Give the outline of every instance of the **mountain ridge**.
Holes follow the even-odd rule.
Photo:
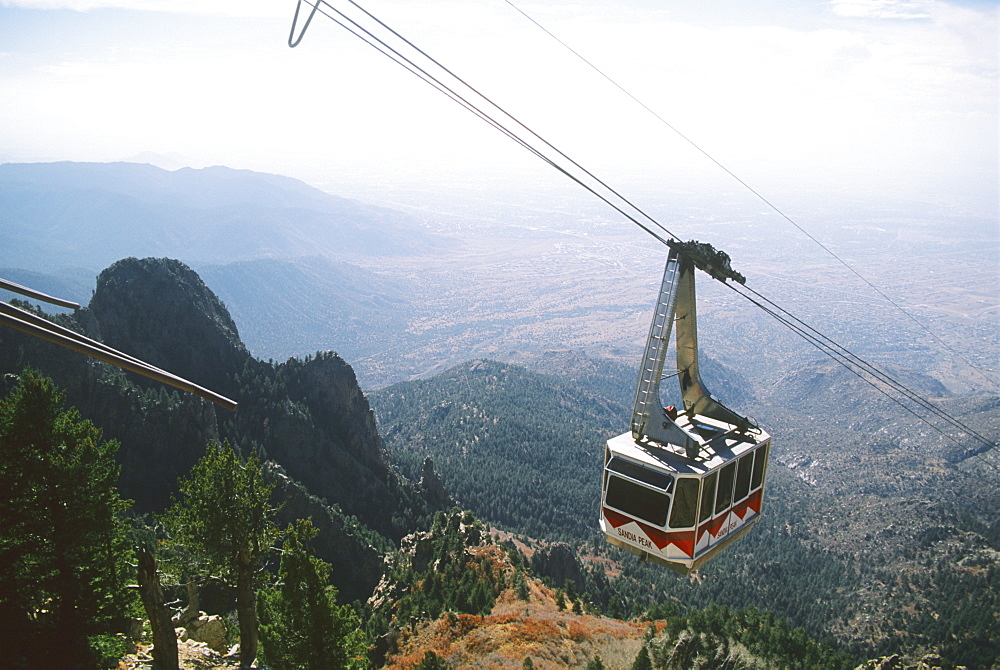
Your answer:
[[[168,171],[146,164],[58,163],[0,165],[0,265],[31,270],[73,267],[102,268],[121,258],[131,256],[172,256],[190,263],[220,263],[257,258],[295,256],[325,252],[333,255],[377,253],[382,255],[427,253],[450,244],[449,240],[433,233],[409,215],[331,195],[292,178],[224,167]]]

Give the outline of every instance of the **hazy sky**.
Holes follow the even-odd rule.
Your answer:
[[[220,164],[284,173],[315,183],[361,180],[404,183],[430,177],[556,179],[541,162],[322,16],[317,16],[298,49],[286,46],[295,0],[0,0],[0,162],[127,159],[143,152],[177,155],[184,165]],[[819,191],[918,195],[988,210],[996,207],[998,175],[998,6],[996,2],[916,0],[518,0],[514,2],[719,161],[764,191]],[[611,180],[655,182],[718,173],[708,160],[502,0],[369,0],[361,4],[594,172]]]

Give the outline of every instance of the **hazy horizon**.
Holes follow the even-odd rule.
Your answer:
[[[7,93],[0,105],[0,162],[147,160],[165,167],[224,165],[292,176],[335,192],[339,183],[349,194],[382,189],[390,200],[414,189],[553,189],[574,188],[564,177],[319,14],[296,50],[286,46],[295,2],[139,2],[135,0],[0,0],[0,84]],[[581,54],[699,147],[767,197],[809,193],[821,197],[920,198],[993,216],[997,208],[997,5],[992,2],[901,0],[741,3],[659,3],[631,0],[610,6],[591,1],[568,4],[537,0],[519,7]],[[374,0],[363,5],[590,170],[624,192],[679,189],[712,193],[744,190],[709,159],[503,1],[406,3]]]

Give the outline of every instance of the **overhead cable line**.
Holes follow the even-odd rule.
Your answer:
[[[55,297],[4,279],[0,278],[0,288],[12,292],[16,293],[38,300],[69,309],[79,309],[80,305],[75,302]]]
[[[805,329],[795,324],[793,320],[786,318],[776,311],[744,295],[751,302],[806,341],[816,347],[841,366],[903,409],[951,442],[960,447],[965,446],[958,439],[949,434],[912,408],[884,388],[887,385],[928,411],[956,427],[961,431],[972,435],[981,441],[980,447],[964,449],[961,461],[974,456],[994,470],[1000,471],[1000,467],[990,462],[981,454],[996,448],[997,444],[985,438],[933,404],[907,390],[903,391],[898,388],[895,380],[882,374],[868,376],[856,367],[850,356],[844,355],[834,347],[825,344],[821,338],[814,337]]]
[[[613,79],[589,60],[516,5],[510,0],[503,1],[583,62],[625,95],[636,103],[751,193],[782,218],[797,229],[831,256],[885,300],[933,338],[938,343],[961,360],[985,380],[996,388],[1000,388],[1000,384],[980,369],[961,353],[954,349],[924,324],[825,244],[809,232],[771,201],[714,157],[693,140]]]
[[[753,300],[748,296],[743,296],[776,317],[780,312],[782,322],[786,319],[795,324],[795,330],[807,333],[810,339],[822,343],[824,349],[834,351],[862,371],[890,386],[926,409],[944,419],[960,430],[974,437],[984,444],[993,445],[992,441],[938,408],[929,401],[896,380],[875,366],[809,325],[755,290],[744,285],[739,286],[727,283],[726,285],[738,292],[745,291],[773,308],[767,308],[760,302]]]
[[[562,166],[540,149],[523,138],[519,134],[491,116],[437,77],[337,8],[325,0],[299,0],[299,7],[303,2],[313,9],[296,39],[295,32],[298,14],[298,5],[288,41],[289,46],[293,47],[299,44],[313,16],[317,11],[444,94],[486,122],[603,201],[663,244],[668,240],[638,219],[644,219],[658,228],[670,238],[680,241],[680,238],[667,229],[663,225],[601,179],[559,149],[506,110],[406,38],[352,0],[346,0],[366,16],[444,73],[460,86],[466,89],[544,145],[602,187],[635,213],[631,214],[596,188]],[[341,20],[322,9],[322,4],[328,6]]]
[[[980,442],[981,448],[964,450],[967,456],[977,456],[986,450],[996,448],[997,444],[910,389],[875,366],[820,332],[761,294],[745,286],[727,283],[726,285],[806,341],[822,351],[837,363],[950,441],[959,446],[964,446],[960,441],[940,428],[897,397],[886,391],[886,386],[926,411]],[[996,469],[995,465],[983,458],[984,462]]]
[[[669,241],[638,219],[644,218],[674,240],[681,241],[678,237],[613,188],[557,148],[515,117],[431,56],[352,0],[346,1],[383,29],[460,85],[522,129],[618,199],[620,203],[613,202],[607,193],[603,193],[539,148],[470,100],[423,67],[326,0],[299,0],[287,43],[293,48],[299,44],[315,13],[320,13],[427,83],[590,192],[663,244]],[[981,442],[985,448],[993,449],[998,446],[977,433],[903,384],[820,333],[755,291],[756,300],[746,293],[737,291],[740,295],[801,336],[832,358],[881,391],[888,393],[862,374],[870,375],[948,423]],[[309,5],[312,10],[297,38],[295,32],[301,3]],[[939,432],[946,435],[926,417],[906,408],[915,416]],[[328,6],[337,17],[322,9],[323,5]],[[637,213],[639,218],[626,211],[626,207]]]

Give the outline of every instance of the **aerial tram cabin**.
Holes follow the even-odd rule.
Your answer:
[[[691,573],[750,530],[760,517],[771,437],[750,419],[733,412],[708,392],[699,374],[694,279],[696,266],[723,282],[728,278],[743,284],[744,278],[730,268],[728,256],[705,243],[671,243],[660,293],[639,375],[630,431],[608,440],[605,450],[600,527],[610,543],[683,574]],[[658,394],[672,327],[676,323],[677,372],[684,408],[663,407]]]

